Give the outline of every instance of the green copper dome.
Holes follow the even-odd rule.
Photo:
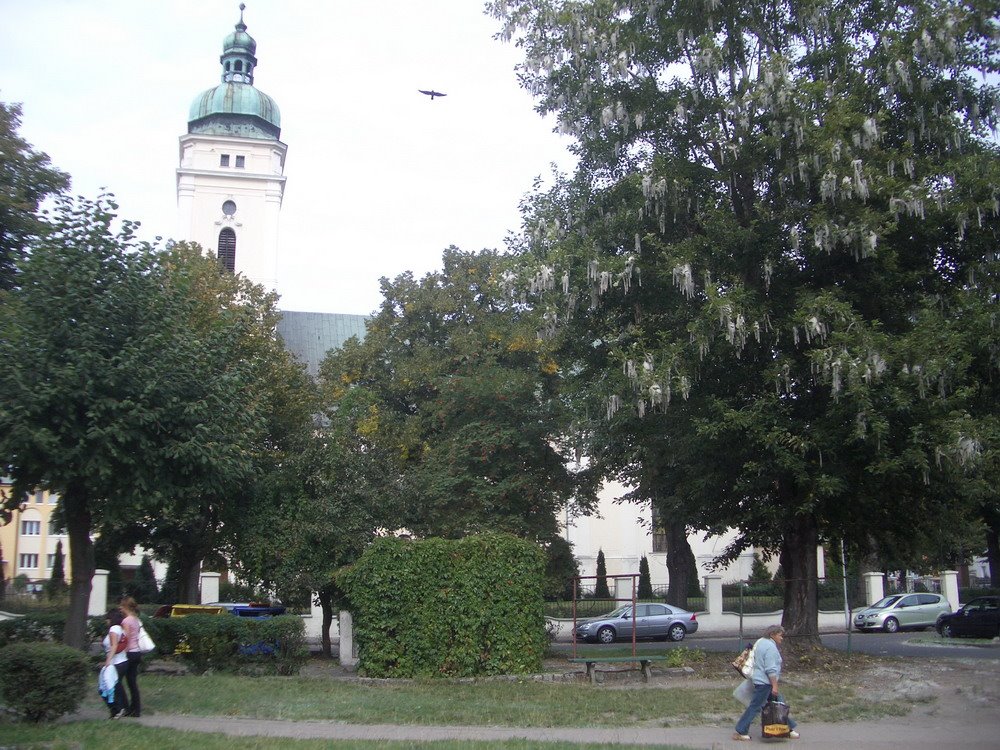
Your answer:
[[[189,112],[189,132],[273,139],[280,138],[280,112],[274,100],[253,86],[253,72],[257,64],[255,40],[246,31],[247,27],[243,21],[243,11],[246,5],[240,4],[241,15],[234,31],[225,38],[220,59],[222,66],[222,83],[199,94],[192,103]]]

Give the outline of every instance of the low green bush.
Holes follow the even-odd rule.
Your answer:
[[[9,710],[27,721],[38,722],[56,718],[77,709],[84,697],[90,662],[83,653],[75,649],[55,643],[12,643],[0,649],[0,698]]]
[[[45,641],[60,642],[63,637],[66,621],[66,612],[53,613],[41,612],[34,612],[18,617],[0,621],[0,647],[16,642],[41,642]]]
[[[144,625],[156,644],[158,653],[178,656],[196,672],[221,671],[245,674],[268,674],[289,675],[296,674],[308,658],[308,651],[305,643],[304,624],[300,616],[290,615],[259,619],[237,617],[229,614],[217,615],[199,614],[178,618],[156,618],[144,621]]]

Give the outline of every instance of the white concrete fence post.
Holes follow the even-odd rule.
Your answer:
[[[723,610],[722,575],[707,575],[704,577],[706,594],[706,609],[708,614],[718,616],[722,614]]]
[[[353,618],[351,612],[342,609],[339,613],[339,655],[340,665],[345,668],[352,669],[356,668],[359,661],[353,635]]]
[[[202,571],[200,578],[201,589],[200,594],[200,603],[205,604],[215,602],[219,602],[219,591],[221,574],[214,572],[206,572]]]
[[[107,610],[108,584],[108,579],[109,571],[104,569],[96,569],[92,578],[90,595],[88,605],[88,616],[101,616],[106,614]]]
[[[958,572],[953,570],[947,570],[940,573],[940,580],[941,592],[947,600],[953,611],[958,610],[960,603],[960,598],[958,584]]]
[[[866,602],[868,605],[872,605],[884,597],[884,581],[882,573],[872,572],[868,572],[863,574],[865,584]]]

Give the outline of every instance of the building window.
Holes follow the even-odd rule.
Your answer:
[[[54,493],[50,492],[49,497],[49,505],[53,505],[57,504],[58,500],[58,495]]]
[[[225,216],[230,217],[234,215],[237,208],[235,202],[231,200],[226,200],[222,205],[222,211]]]
[[[245,168],[245,156],[241,155],[237,155],[235,161],[235,168]]]
[[[34,500],[36,504],[42,504],[44,501],[44,491],[36,491],[34,494]]]
[[[48,536],[56,536],[63,535],[63,530],[55,519],[50,519],[48,526]]]
[[[220,167],[230,167],[230,154],[220,154]]]
[[[46,568],[50,570],[54,567],[56,557],[55,553],[48,553],[46,560]]]
[[[235,71],[240,72],[242,72],[243,67],[242,66],[242,61],[236,61],[235,64]]]
[[[40,521],[36,520],[21,520],[21,536],[40,536]]]
[[[21,553],[19,556],[19,568],[24,569],[38,569],[38,553]]]
[[[218,240],[218,248],[217,255],[218,261],[222,268],[231,273],[235,273],[236,235],[232,229],[227,227],[221,230]]]

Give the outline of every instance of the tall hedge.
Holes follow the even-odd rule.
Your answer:
[[[378,677],[465,676],[526,673],[539,670],[546,646],[542,593],[545,567],[545,553],[533,543],[506,534],[490,534],[455,540],[433,539],[416,541],[388,538],[376,541],[351,568],[344,571],[337,579],[349,599],[353,614],[362,672]]]

